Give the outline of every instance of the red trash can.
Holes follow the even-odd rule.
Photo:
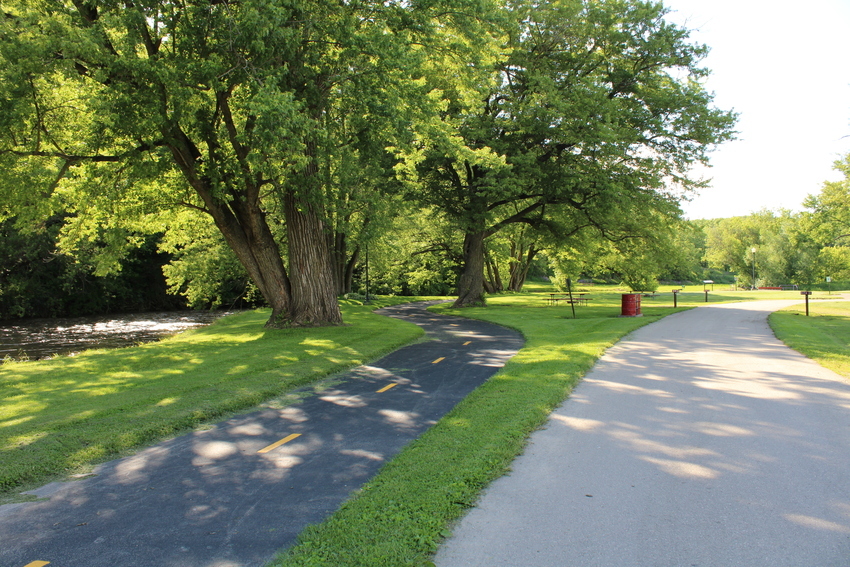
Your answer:
[[[641,295],[633,293],[631,294],[622,294],[622,303],[621,316],[626,317],[630,317],[641,316]]]

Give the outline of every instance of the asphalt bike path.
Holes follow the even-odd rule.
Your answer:
[[[520,349],[524,341],[518,333],[494,324],[426,312],[427,302],[385,308],[377,312],[410,321],[424,328],[429,339],[397,350],[373,364],[360,367],[340,377],[333,387],[291,405],[238,416],[203,431],[193,432],[97,467],[93,475],[76,481],[52,483],[30,492],[46,500],[0,506],[0,567],[258,567],[266,564],[280,549],[292,545],[305,526],[322,521],[408,443],[419,436],[473,390],[496,372]]]
[[[781,344],[767,325],[767,314],[799,300],[754,302],[700,307],[666,317],[635,331],[607,351],[560,408],[552,414],[546,427],[534,433],[524,454],[514,462],[511,473],[495,481],[436,554],[437,567],[690,567],[847,567],[850,563],[850,382]]]

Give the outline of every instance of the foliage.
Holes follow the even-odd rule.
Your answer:
[[[477,98],[442,85],[440,77],[427,77],[444,94],[446,109],[438,121],[416,126],[423,140],[422,149],[404,155],[400,169],[420,202],[440,208],[465,236],[464,263],[457,306],[483,301],[484,240],[514,223],[524,223],[563,241],[587,229],[610,241],[648,236],[657,221],[666,222],[680,215],[675,194],[663,186],[668,179],[686,188],[700,185],[686,177],[690,164],[704,160],[708,149],[730,137],[734,115],[716,109],[700,82],[707,72],[698,65],[706,48],[687,43],[688,32],[666,22],[662,5],[636,1],[584,2],[578,0],[543,4],[530,2],[513,4],[504,55],[476,87]]]
[[[127,251],[118,271],[100,276],[92,274],[97,261],[98,241],[93,241],[94,249],[78,250],[74,257],[63,253],[57,248],[62,229],[67,225],[67,218],[55,216],[39,226],[24,230],[19,229],[13,218],[0,223],[0,319],[27,317],[58,317],[133,311],[167,310],[182,307],[183,303],[178,297],[168,296],[161,269],[169,256],[157,252],[158,236],[140,237],[134,248]]]
[[[815,259],[818,253],[817,247],[801,229],[798,216],[786,211],[777,212],[763,211],[747,216],[705,222],[706,242],[706,258],[709,266],[736,272],[740,283],[747,287],[753,286],[753,272],[756,279],[755,286],[777,286],[791,284],[807,284],[812,282],[815,274]]]
[[[309,298],[318,286],[330,290],[324,316],[304,307],[303,323],[333,316],[334,296],[365,289],[365,249],[370,254],[370,290],[398,294],[451,294],[466,288],[474,271],[484,293],[521,290],[528,273],[554,274],[558,282],[585,277],[650,286],[652,280],[691,281],[737,277],[741,286],[808,285],[850,278],[850,154],[834,164],[845,179],[829,182],[804,202],[807,212],[763,211],[743,217],[682,223],[677,201],[700,184],[687,171],[730,135],[735,115],[717,109],[703,86],[705,46],[690,43],[687,30],[666,23],[662,5],[632,0],[497,3],[457,1],[348,3],[336,10],[315,0],[172,4],[156,1],[143,5],[42,4],[8,0],[0,26],[0,217],[15,224],[3,224],[0,316],[68,314],[174,305],[158,283],[156,241],[173,262],[165,268],[170,288],[194,306],[267,303],[280,310],[280,296]],[[290,281],[293,264],[331,267],[328,274],[297,270],[301,283]],[[306,218],[307,232],[288,232]]]
[[[0,26],[0,165],[5,172],[0,215],[27,214],[35,221],[52,212],[71,211],[78,218],[81,238],[104,227],[116,245],[104,254],[121,257],[122,235],[138,230],[134,224],[155,225],[158,213],[186,205],[207,213],[273,311],[269,324],[335,324],[340,322],[326,224],[347,216],[347,210],[328,210],[340,184],[355,184],[361,155],[371,160],[388,145],[408,145],[408,124],[418,113],[435,111],[417,75],[437,52],[442,69],[457,77],[487,53],[489,4],[446,1],[417,3],[359,1],[332,5],[314,0],[247,0],[236,3],[194,1],[178,4],[156,0],[144,4],[36,3],[8,0]],[[286,234],[286,266],[270,223],[281,222]],[[363,187],[370,192],[375,184],[369,178]]]
[[[386,231],[376,235],[369,246],[370,262],[370,292],[407,296],[416,295],[435,295],[444,296],[454,293],[460,259],[460,245],[456,234],[437,211],[430,209],[417,209],[406,207],[403,214],[395,216]],[[364,291],[365,273],[361,269],[355,290]]]
[[[832,182],[825,182],[821,191],[818,195],[809,195],[803,204],[809,210],[809,214],[806,218],[806,227],[811,233],[813,238],[824,246],[850,245],[850,189],[850,153],[836,162],[834,168],[845,176],[843,180]]]
[[[819,195],[809,195],[803,204],[809,210],[802,216],[802,230],[806,231],[821,247],[817,258],[815,272],[821,282],[827,277],[834,279],[850,279],[850,153],[835,163],[835,168],[845,176],[843,180],[832,182],[825,182]]]
[[[850,246],[829,246],[820,249],[816,262],[817,267],[816,271],[819,281],[823,281],[828,277],[834,281],[850,280]]]
[[[171,255],[171,261],[162,268],[170,293],[183,296],[191,308],[246,307],[264,306],[264,302],[242,266],[219,232],[199,212],[186,209],[172,216],[168,229],[160,244],[160,249]]]

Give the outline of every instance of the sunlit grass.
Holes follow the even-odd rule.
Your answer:
[[[810,302],[810,315],[805,317],[805,305],[798,305],[770,314],[769,322],[778,338],[794,349],[824,366],[850,379],[850,302]]]
[[[496,375],[472,393],[449,414],[384,467],[365,488],[324,523],[306,530],[297,545],[272,564],[278,567],[325,565],[343,566],[406,565],[425,565],[452,525],[474,503],[482,489],[505,472],[524,445],[529,434],[544,423],[550,412],[566,398],[574,386],[609,346],[625,334],[664,315],[675,312],[671,305],[647,305],[641,318],[619,318],[621,294],[614,289],[593,289],[593,305],[577,307],[575,320],[569,306],[547,307],[549,288],[537,284],[530,293],[496,295],[488,298],[488,307],[453,310],[445,306],[434,307],[436,311],[487,320],[519,330],[527,338],[524,348]]]
[[[215,325],[151,345],[42,362],[0,365],[0,485],[7,493],[127,452],[134,448],[256,404],[342,368],[366,361],[418,336],[419,328],[371,314],[365,307],[345,306],[346,327],[274,331],[262,329],[267,313],[251,313],[224,319]],[[590,305],[571,308],[567,305],[549,306],[546,300],[554,288],[547,284],[529,283],[525,293],[489,296],[488,307],[453,311],[442,305],[438,310],[491,321],[517,329],[526,337],[526,345],[498,375],[476,390],[440,422],[388,464],[375,479],[325,523],[305,531],[300,544],[275,566],[425,565],[454,520],[459,518],[489,482],[505,473],[531,432],[538,428],[604,351],[624,334],[674,311],[671,287],[662,288],[654,297],[642,297],[642,318],[619,318],[622,289],[612,286],[577,286],[573,291],[589,293]],[[799,292],[733,291],[716,288],[707,295],[710,303],[763,299],[800,299]],[[701,286],[679,293],[679,311],[706,303]],[[847,331],[847,307],[828,315]],[[826,358],[834,350],[847,353],[847,336],[842,343],[824,348]],[[833,305],[818,301],[817,312],[826,317],[820,306]],[[394,298],[396,304],[413,298]],[[814,321],[796,321],[810,327]]]
[[[423,333],[418,326],[373,314],[370,308],[348,303],[342,307],[346,326],[305,329],[271,330],[262,328],[269,312],[262,310],[225,317],[209,327],[188,331],[163,341],[125,349],[90,351],[74,356],[42,361],[4,363],[0,368],[0,494],[7,494],[84,468],[162,438],[245,409],[327,375],[373,359],[417,338]],[[385,302],[404,303],[412,298],[394,298]]]
[[[426,566],[442,539],[450,535],[451,525],[463,515],[490,482],[507,472],[512,461],[522,450],[529,435],[541,425],[609,346],[634,329],[677,311],[705,304],[707,298],[702,286],[680,292],[677,309],[673,308],[672,287],[663,287],[652,297],[642,297],[642,317],[620,318],[622,294],[629,291],[615,286],[575,286],[574,293],[585,292],[591,299],[588,306],[577,306],[574,314],[569,305],[550,306],[547,301],[550,293],[557,291],[549,284],[529,283],[523,293],[509,293],[488,297],[488,307],[453,310],[444,305],[432,310],[486,320],[519,330],[527,340],[523,349],[507,363],[503,370],[477,389],[444,418],[387,465],[362,491],[322,524],[305,530],[298,543],[272,564],[276,567],[331,565],[342,567],[385,565]],[[766,299],[802,299],[798,292],[721,290],[709,288],[708,303],[720,303]]]

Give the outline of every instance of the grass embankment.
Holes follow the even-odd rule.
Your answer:
[[[769,323],[777,337],[787,345],[824,366],[845,377],[850,379],[850,302],[810,302],[810,316],[805,317],[805,305],[797,305],[770,315]]]
[[[327,375],[371,360],[423,335],[419,326],[370,313],[373,308],[349,304],[341,306],[347,326],[282,330],[263,329],[270,312],[264,309],[223,318],[209,327],[190,331],[157,343],[116,350],[87,351],[78,356],[31,362],[11,362],[0,365],[0,496],[7,501],[14,493],[63,475],[80,472],[95,463],[102,462],[152,442],[245,409]],[[403,303],[411,298],[393,298],[392,303]]]

